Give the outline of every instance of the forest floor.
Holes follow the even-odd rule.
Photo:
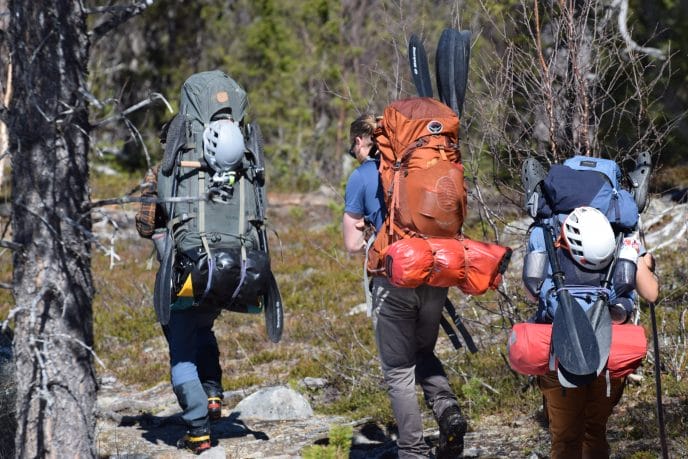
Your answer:
[[[394,432],[367,419],[351,419],[341,416],[317,414],[308,420],[271,422],[263,421],[244,421],[231,409],[241,398],[251,393],[250,389],[226,392],[221,419],[212,424],[213,448],[202,456],[240,459],[259,458],[298,458],[307,446],[327,443],[329,428],[334,425],[351,425],[354,429],[354,444],[349,457],[363,459],[389,459],[395,457]],[[177,449],[175,443],[185,432],[179,407],[169,384],[162,383],[142,391],[120,384],[114,377],[103,375],[98,397],[97,452],[100,458],[152,458],[159,459],[193,457],[193,455]],[[549,438],[541,406],[531,406],[526,414],[499,413],[472,419],[465,440],[464,457],[483,458],[525,458],[532,459],[548,457]],[[640,434],[638,440],[628,441],[628,424],[618,421],[632,412],[653,430],[656,425],[655,407],[638,401],[634,396],[635,386],[630,384],[610,421],[608,435],[615,459],[629,458],[639,452],[655,452],[659,458],[659,440]],[[686,400],[664,398],[665,415],[669,418],[686,417]],[[672,438],[670,442],[671,458],[688,458],[688,451],[682,450],[686,438]],[[437,441],[438,433],[434,423],[428,418],[426,425],[432,425],[425,432],[426,437],[432,444]],[[652,384],[652,373],[646,375],[642,384]]]
[[[213,448],[201,457],[254,458],[300,458],[303,449],[311,445],[326,444],[330,427],[337,425],[351,425],[354,429],[354,440],[350,458],[396,458],[393,429],[369,420],[317,413],[308,420],[271,422],[242,420],[232,409],[237,402],[258,388],[247,387],[225,393],[222,418],[212,425]],[[100,388],[98,395],[97,453],[100,458],[181,458],[194,456],[176,449],[175,443],[184,433],[179,407],[169,384],[165,382],[143,389],[120,382],[115,375],[102,370],[99,374]],[[471,418],[463,457],[500,458],[548,458],[549,438],[541,406],[524,406],[520,413],[502,412]],[[629,385],[610,422],[608,435],[613,451],[612,458],[629,458],[641,452],[652,452],[660,456],[659,440],[646,431],[656,429],[655,407],[635,397],[639,385],[649,386],[653,384],[652,366],[647,364],[642,383]],[[296,194],[270,195],[271,211],[278,219],[307,202],[312,215],[325,214],[331,206],[332,197],[325,194],[306,196]],[[688,419],[688,407],[685,400],[674,397],[663,400],[668,419]],[[688,457],[688,451],[681,450],[687,443],[685,437],[670,439],[672,457]],[[167,359],[164,341],[158,339],[149,351],[154,359]],[[427,419],[426,438],[432,443],[437,441],[437,427],[431,419]],[[272,363],[256,364],[256,371],[268,373],[274,368]],[[634,419],[642,419],[641,425],[630,427],[627,420],[629,416]],[[684,204],[677,225],[685,225],[686,209]],[[314,343],[312,349],[302,349],[303,353],[318,352]],[[658,229],[656,241],[667,240]],[[633,428],[641,430],[636,436],[628,431]],[[665,217],[663,227],[668,226]]]

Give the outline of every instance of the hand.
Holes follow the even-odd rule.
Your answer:
[[[656,262],[654,256],[649,252],[647,252],[643,257],[643,259],[649,270],[653,273],[655,273],[656,266]]]

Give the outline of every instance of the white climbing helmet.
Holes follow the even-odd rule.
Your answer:
[[[616,246],[615,236],[610,224],[603,213],[592,207],[580,207],[573,210],[565,219],[562,226],[561,235],[564,245],[569,251],[574,261],[583,267],[592,270],[604,269],[614,257]]]
[[[226,172],[236,169],[241,163],[245,149],[244,139],[241,131],[236,123],[229,119],[221,119],[210,123],[203,133],[203,152],[206,161],[211,168],[218,172]]]

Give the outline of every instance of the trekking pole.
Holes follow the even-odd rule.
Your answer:
[[[659,429],[660,441],[663,459],[669,459],[667,441],[666,437],[664,416],[661,391],[661,375],[658,333],[656,321],[655,303],[650,301],[649,306],[651,319],[653,338],[653,348],[655,360],[655,383],[657,406],[657,420]],[[647,205],[650,176],[652,172],[651,154],[647,151],[643,151],[638,154],[635,169],[628,174],[631,181],[632,188],[631,192],[637,203],[639,214],[643,213]],[[642,228],[639,224],[639,234],[644,245],[644,234]]]
[[[653,343],[655,362],[655,379],[657,408],[657,415],[662,453],[662,459],[669,459],[665,428],[663,406],[662,402],[660,357],[659,352],[658,334],[656,321],[655,306],[655,302],[650,302],[649,305],[653,336]]]

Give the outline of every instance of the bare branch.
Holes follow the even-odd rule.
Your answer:
[[[94,208],[103,206],[133,203],[166,203],[191,202],[208,200],[210,195],[206,194],[196,197],[172,197],[168,198],[144,197],[125,196],[116,198],[110,198],[84,203],[84,205],[90,210]]]
[[[94,123],[94,127],[98,127],[113,121],[121,120],[126,118],[126,116],[134,112],[151,104],[157,100],[161,100],[166,106],[169,112],[173,114],[173,109],[165,97],[161,93],[153,92],[148,98],[141,101],[114,115]],[[82,89],[82,95],[85,90]]]
[[[665,53],[657,48],[645,47],[639,45],[631,38],[627,25],[627,19],[629,6],[628,5],[628,0],[614,0],[611,6],[619,8],[618,23],[619,31],[627,46],[627,52],[636,51],[653,57],[662,60],[666,59]]]
[[[544,88],[545,92],[546,111],[548,119],[550,149],[555,158],[557,154],[557,148],[555,140],[555,119],[553,105],[553,94],[549,72],[549,67],[546,63],[543,55],[539,11],[539,5],[537,0],[534,0],[535,31],[535,41],[538,58],[543,75]]]
[[[0,240],[0,247],[6,248],[17,251],[21,250],[23,246],[22,245],[9,240],[5,240],[4,239]]]
[[[110,16],[96,26],[90,33],[92,43],[94,43],[111,31],[135,16],[139,15],[154,3],[154,0],[140,0],[128,5],[120,5],[96,8],[86,10],[86,14],[105,14]]]

